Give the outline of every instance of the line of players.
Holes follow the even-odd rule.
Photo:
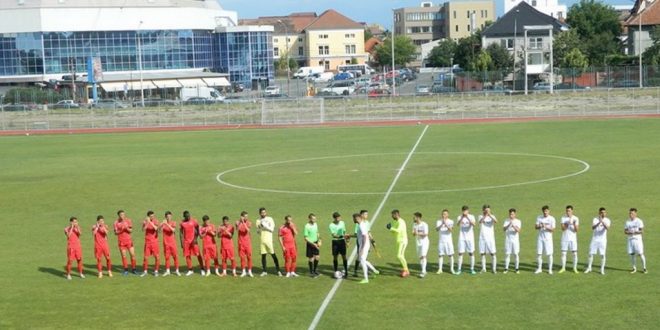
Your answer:
[[[246,212],[242,212],[236,224],[231,224],[227,216],[223,217],[222,224],[216,227],[205,214],[201,227],[188,211],[183,211],[183,218],[178,227],[169,211],[165,213],[165,220],[159,223],[153,211],[149,211],[141,226],[145,237],[143,268],[141,273],[137,272],[135,252],[131,236],[133,229],[131,221],[121,209],[112,229],[117,238],[125,276],[128,272],[127,253],[130,257],[133,274],[147,276],[148,257],[155,257],[154,275],[159,276],[160,258],[158,235],[162,231],[165,262],[164,276],[170,275],[170,260],[174,261],[174,273],[180,276],[175,232],[179,231],[179,239],[188,270],[186,277],[193,274],[192,257],[197,257],[202,276],[211,275],[210,262],[214,262],[215,275],[227,277],[227,264],[231,263],[232,275],[237,277],[232,238],[236,231],[238,238],[238,249],[242,270],[241,277],[252,276],[252,250],[250,232],[252,225]],[[454,249],[452,235],[455,222],[449,219],[449,212],[445,209],[436,224],[436,229],[439,233],[439,274],[443,272],[444,256],[449,256],[450,273],[461,274],[464,254],[470,255],[470,273],[474,275],[474,226],[480,224],[479,248],[481,256],[482,272],[486,272],[486,255],[490,254],[492,258],[492,272],[496,272],[495,226],[497,219],[491,212],[489,205],[484,205],[477,221],[465,205],[455,224],[459,227],[457,270],[454,270]],[[368,283],[368,270],[379,273],[367,259],[370,248],[375,246],[366,209],[354,214],[355,232],[349,235],[340,214],[335,212],[329,227],[332,243],[333,266],[336,277],[346,277],[348,271],[346,253],[350,238],[356,238],[358,257],[355,262],[354,275],[361,264],[364,275],[363,283]],[[556,220],[550,213],[549,207],[543,206],[541,215],[536,219],[535,228],[538,232],[537,253],[538,273],[542,273],[542,253],[548,257],[548,272],[552,275],[553,247],[552,234],[555,230]],[[261,276],[266,276],[267,254],[271,255],[278,275],[283,277],[273,245],[274,220],[268,216],[265,208],[260,208],[256,225],[260,240],[262,270]],[[573,207],[569,205],[561,219],[562,237],[561,241],[562,261],[561,273],[566,270],[566,256],[568,251],[573,252],[573,271],[577,273],[577,233],[579,229],[579,220],[573,213]],[[278,232],[279,242],[284,254],[286,277],[297,277],[296,268],[297,247],[296,238],[298,231],[288,214]],[[607,232],[612,224],[605,209],[600,207],[598,216],[592,220],[593,234],[586,273],[590,273],[594,254],[601,254],[601,274],[604,274]],[[632,273],[636,272],[636,255],[640,256],[644,273],[646,269],[642,238],[643,221],[637,217],[637,209],[631,208],[623,231],[628,237],[628,252],[631,257]],[[509,216],[504,222],[506,256],[504,273],[508,273],[511,254],[515,259],[515,272],[519,273],[519,234],[523,224],[516,216],[516,209],[509,209]],[[310,214],[303,231],[310,275],[317,278],[321,241],[315,214]],[[102,216],[98,216],[96,223],[92,228],[94,239],[94,248],[99,278],[103,277],[102,262],[105,258],[108,276],[112,277],[110,254],[107,237],[110,232]],[[80,238],[81,231],[76,218],[71,217],[69,226],[64,229],[67,240],[67,254],[66,277],[71,280],[71,269],[73,261],[77,261],[79,274],[84,279]],[[402,266],[401,276],[406,277],[410,275],[405,256],[408,241],[406,226],[397,209],[391,212],[393,221],[386,225],[388,230],[396,235],[397,257]],[[416,237],[417,254],[421,265],[420,277],[426,276],[429,230],[420,213],[415,212],[412,235]],[[220,257],[222,261],[222,273],[220,273],[216,237],[220,237]],[[344,272],[338,272],[338,256],[342,257]],[[197,241],[201,236],[203,246],[201,252]]]
[[[476,218],[471,214],[468,206],[464,206],[455,223],[449,219],[449,211],[443,209],[441,219],[437,220],[436,229],[439,233],[439,260],[438,275],[443,272],[444,257],[449,256],[449,267],[452,274],[462,274],[463,255],[467,253],[470,258],[470,273],[475,275],[475,251],[474,228],[478,223],[480,227],[479,244],[479,252],[481,256],[481,272],[487,272],[486,256],[490,255],[492,259],[492,272],[497,273],[495,231],[498,220],[492,213],[489,205],[483,205],[481,214]],[[553,275],[553,233],[556,228],[556,219],[551,215],[549,206],[542,206],[542,214],[537,217],[534,227],[538,232],[537,243],[537,267],[535,274],[542,273],[543,253],[548,257],[548,273]],[[566,272],[567,252],[573,253],[573,272],[578,273],[578,243],[577,236],[580,226],[578,217],[574,215],[572,205],[567,205],[559,223],[562,231],[561,244],[561,266],[559,273]],[[607,233],[611,227],[611,221],[607,216],[607,210],[602,206],[590,225],[593,233],[589,251],[588,265],[583,273],[591,273],[594,255],[601,254],[600,274],[605,274],[607,239]],[[629,217],[624,226],[624,234],[628,237],[627,251],[631,259],[632,273],[637,272],[636,256],[640,257],[644,274],[647,273],[642,237],[644,225],[642,220],[637,217],[637,208],[629,208]],[[505,254],[504,273],[509,272],[510,258],[514,256],[514,271],[519,274],[519,257],[520,247],[519,236],[523,224],[517,217],[517,210],[512,208],[509,212],[509,216],[504,222],[502,228],[505,233]],[[408,242],[405,222],[401,218],[398,210],[393,210],[392,214],[393,222],[387,224],[387,229],[396,235],[397,255],[402,267],[401,277],[405,277],[410,275],[404,255],[405,248]],[[420,260],[421,268],[420,277],[426,276],[427,254],[429,247],[428,226],[422,219],[421,213],[417,212],[414,216],[414,223],[412,233],[416,238],[417,254]],[[454,249],[452,235],[455,226],[459,226],[457,271],[454,268]]]

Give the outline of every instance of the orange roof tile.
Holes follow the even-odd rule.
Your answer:
[[[641,15],[641,19],[642,25],[660,25],[660,0],[655,0],[652,2],[647,0],[647,6],[640,14],[636,13],[639,3],[637,3],[633,9],[633,14],[625,21],[625,25],[630,26],[635,26],[639,25],[639,19]]]
[[[305,26],[304,30],[313,30],[336,29],[363,29],[363,27],[360,23],[356,22],[349,18],[332,9],[329,9],[324,12],[317,18],[306,27]]]

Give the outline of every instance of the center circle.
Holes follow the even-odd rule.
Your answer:
[[[362,154],[330,156],[287,160],[256,164],[230,169],[217,174],[216,179],[222,185],[237,189],[261,192],[312,195],[383,195],[400,169],[401,161],[408,153],[371,153]],[[401,174],[400,181],[419,175],[424,176],[424,182],[430,182],[436,186],[432,180],[439,177],[447,182],[437,183],[438,188],[428,189],[416,183],[412,188],[398,182],[391,194],[417,194],[455,192],[485,190],[535,184],[564,179],[586,173],[591,166],[583,160],[563,156],[523,153],[491,152],[457,152],[415,152],[411,160]],[[505,163],[500,170],[509,172],[499,176],[494,165],[491,173],[473,182],[467,179],[476,177],[470,170],[478,171],[480,165]],[[312,189],[320,185],[348,187],[362,186],[366,182],[373,186],[381,185],[382,189],[374,189],[363,191],[350,191]],[[259,187],[259,183],[271,181],[277,188]],[[526,172],[531,177],[520,179],[521,172]],[[519,179],[509,181],[506,174]],[[315,166],[319,162],[327,163],[324,167]],[[546,169],[550,173],[543,177],[533,177],[544,174]],[[364,159],[375,158],[380,161],[364,161]],[[369,178],[374,176],[378,182],[370,182]],[[236,181],[257,181],[241,184]],[[302,184],[305,189],[294,187]],[[322,175],[318,179],[313,175]],[[395,189],[402,186],[401,190]]]

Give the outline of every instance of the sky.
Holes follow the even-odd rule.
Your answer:
[[[261,16],[287,15],[293,12],[315,12],[319,14],[328,9],[334,9],[354,20],[359,22],[378,23],[388,29],[391,28],[391,8],[418,7],[423,0],[218,0],[224,9],[237,11],[240,18],[255,18]],[[605,3],[612,5],[622,5],[633,4],[633,0],[604,0]],[[496,0],[496,5],[498,16],[503,14],[503,0]],[[559,3],[565,4],[569,7],[580,0],[560,0]],[[446,2],[447,1],[431,1],[436,5]]]

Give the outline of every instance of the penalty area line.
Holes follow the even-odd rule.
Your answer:
[[[399,179],[424,136],[430,125],[426,125],[402,164],[398,170],[397,173],[389,186],[375,212],[370,223],[370,228],[378,217]],[[342,279],[337,279],[323,301],[308,329],[309,330],[315,330],[324,313],[337,291],[343,281]],[[357,255],[357,247],[354,247],[348,261],[348,265],[352,264]]]

